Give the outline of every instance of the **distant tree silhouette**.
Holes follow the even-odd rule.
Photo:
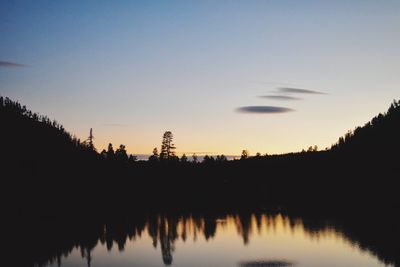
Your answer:
[[[175,158],[175,150],[176,148],[174,144],[173,143],[173,136],[172,132],[168,131],[166,131],[163,135],[161,148],[160,159],[161,160],[170,160]]]
[[[113,145],[110,143],[109,143],[107,151],[107,159],[111,160],[114,159],[115,155],[114,148],[113,150]]]
[[[90,128],[90,132],[88,137],[87,140],[84,141],[84,143],[89,150],[93,150],[94,151],[96,150],[94,146],[93,140],[94,138],[92,128]],[[54,120],[55,124],[58,124],[55,122]]]
[[[107,159],[107,151],[104,149],[103,149],[100,154],[103,159]]]
[[[226,156],[222,154],[223,155],[217,155],[216,158],[216,162],[222,163],[227,162],[227,160]]]
[[[151,162],[155,162],[159,161],[159,157],[158,150],[156,147],[153,149],[153,154],[149,157],[149,161]]]
[[[194,153],[192,156],[192,162],[195,164],[199,163],[198,162],[198,158],[196,154]]]
[[[318,150],[318,146],[316,145],[312,146],[309,146],[309,149],[308,147],[307,152],[317,152]]]
[[[317,152],[318,151],[318,147],[319,146],[315,145],[311,147],[311,152]]]
[[[249,156],[249,152],[246,150],[242,150],[241,158],[239,159],[243,160],[247,159]]]
[[[215,158],[212,156],[205,155],[203,159],[202,163],[207,164],[211,164],[215,162]]]
[[[183,154],[180,160],[182,163],[186,163],[188,160],[187,156],[184,154]]]
[[[118,161],[125,162],[128,160],[128,156],[126,150],[125,145],[121,144],[119,148],[116,150],[115,155],[115,156]]]

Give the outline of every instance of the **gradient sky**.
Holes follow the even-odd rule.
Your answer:
[[[324,148],[331,145],[348,130],[363,124],[379,113],[386,111],[392,100],[400,98],[400,1],[350,1],[288,1],[284,0],[244,1],[11,1],[1,0],[0,5],[0,94],[21,102],[32,110],[56,119],[68,130],[84,140],[88,136],[90,127],[94,129],[96,147],[101,151],[110,141],[116,146],[122,143],[126,145],[129,153],[150,153],[155,146],[160,147],[162,133],[167,130],[173,131],[178,153],[189,152],[236,155],[246,148],[253,154],[258,152],[271,154],[298,151],[312,145]],[[312,90],[326,94],[302,94],[294,92],[279,92],[281,87]],[[271,106],[292,109],[287,112],[271,112],[270,108],[255,109],[254,106]]]

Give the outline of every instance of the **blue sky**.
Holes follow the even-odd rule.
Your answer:
[[[97,148],[102,149],[111,141],[115,146],[124,143],[130,153],[151,153],[153,147],[159,146],[163,132],[170,129],[174,134],[178,152],[199,152],[239,154],[242,149],[248,149],[252,153],[280,153],[300,150],[314,144],[324,148],[335,142],[346,131],[364,123],[377,113],[385,111],[392,100],[399,98],[400,68],[400,1],[394,1],[111,1],[4,1],[0,2],[0,62],[10,62],[27,65],[19,68],[0,63],[0,94],[8,96],[25,104],[33,110],[57,119],[70,131],[82,138],[87,137],[90,127],[94,128]],[[271,106],[290,109],[292,112],[238,112],[242,107]],[[307,94],[282,92],[282,87],[308,89],[326,94]],[[280,95],[302,98],[298,100],[259,97]]]

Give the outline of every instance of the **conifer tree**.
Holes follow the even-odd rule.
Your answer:
[[[161,147],[160,160],[169,160],[175,158],[175,151],[174,151],[176,148],[174,144],[173,143],[173,136],[172,132],[168,131],[166,131],[163,135],[162,143]]]

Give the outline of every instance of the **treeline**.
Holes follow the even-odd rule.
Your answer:
[[[86,151],[97,152],[92,139],[92,131],[87,139],[82,141],[78,138],[64,129],[60,123],[46,116],[33,112],[17,102],[5,97],[0,96],[0,116],[3,126],[3,140],[19,138],[19,143],[12,145],[17,145],[26,140],[32,143],[32,137],[36,138],[37,142],[46,139],[41,145],[41,149],[33,151],[27,151],[27,154],[32,153],[40,153],[47,145],[52,147],[57,154],[55,158],[62,157],[66,152],[62,150],[67,146],[82,151]],[[398,138],[400,131],[400,100],[392,103],[387,112],[380,114],[367,123],[362,127],[358,127],[352,131],[348,131],[344,136],[339,138],[338,142],[332,145],[330,149],[327,148],[323,151],[331,151],[360,152],[361,155],[366,151],[378,151],[387,152],[395,150],[400,146],[400,138]],[[196,154],[188,156],[184,154],[179,158],[175,152],[176,147],[173,143],[173,135],[171,131],[166,131],[162,137],[161,150],[159,154],[157,147],[154,148],[152,154],[148,160],[151,163],[163,161],[177,162],[208,163],[218,162],[223,163],[228,161],[227,157],[223,154],[214,156],[205,155],[201,162]],[[132,163],[138,160],[134,155],[128,155],[125,145],[121,144],[115,151],[111,142],[107,149],[103,149],[100,153],[100,158],[115,161],[128,162]],[[280,155],[270,155],[257,152],[255,156],[250,156],[248,150],[243,150],[239,160],[252,159],[265,159],[271,157],[281,157],[304,153],[318,152],[318,146],[310,146],[307,150],[303,150],[299,153],[292,153]],[[34,127],[41,132],[45,136],[38,136],[34,130],[24,131],[23,124],[29,124],[30,127]],[[12,131],[8,131],[11,126]],[[97,153],[91,153],[92,156]]]
[[[338,142],[331,147],[331,150],[335,151],[352,152],[357,152],[361,154],[368,151],[371,152],[380,152],[386,154],[399,152],[400,144],[400,101],[396,101],[394,100],[387,111],[383,114],[381,113],[368,122],[362,127],[358,127],[353,131],[347,132],[344,136],[339,138]]]
[[[319,151],[316,145],[307,147],[309,149],[304,149],[300,152],[296,152],[279,155],[262,154],[258,152],[252,157],[247,150],[243,150],[240,156],[233,161],[242,160],[267,160],[277,158],[307,157],[305,154],[320,152],[323,154],[330,152],[334,154],[338,153],[342,156],[353,156],[355,153],[364,157],[368,155],[373,158],[379,154],[380,156],[390,156],[395,153],[400,149],[400,118],[400,101],[394,100],[390,106],[387,112],[378,115],[364,125],[348,131],[344,136],[340,137],[338,141],[329,148]],[[196,153],[188,157],[185,153],[179,158],[175,153],[176,146],[173,143],[173,135],[171,131],[166,131],[163,136],[160,154],[157,147],[154,148],[152,154],[148,160],[150,164],[154,165],[160,162],[180,163],[187,164],[196,164],[201,163],[209,165],[227,163],[228,159],[224,154],[214,156],[206,155],[200,160]],[[128,156],[124,144],[120,146],[115,153],[111,144],[109,144],[108,149],[104,149],[101,153],[103,159],[113,159],[117,158],[121,161],[128,161],[133,164],[138,159],[132,155]]]
[[[62,203],[66,205],[73,202],[82,201],[84,193],[80,188],[88,188],[91,181],[85,181],[85,177],[95,176],[100,170],[98,166],[100,158],[97,152],[92,149],[87,141],[81,141],[66,130],[58,122],[40,114],[32,112],[24,106],[8,98],[0,97],[0,123],[1,127],[0,136],[1,143],[0,164],[2,185],[0,189],[0,206],[5,214],[10,213],[37,212],[41,210],[46,213],[57,207],[62,207]]]
[[[17,204],[22,208],[33,204],[45,213],[55,206],[63,206],[71,212],[85,212],[85,207],[79,203],[92,204],[90,212],[99,212],[100,207],[108,209],[120,209],[144,206],[151,208],[166,205],[161,200],[166,197],[175,205],[189,207],[193,206],[204,207],[211,205],[229,206],[242,205],[262,205],[262,203],[272,203],[288,205],[307,205],[339,207],[366,207],[370,205],[378,206],[383,202],[390,203],[389,207],[398,200],[396,191],[398,154],[400,150],[399,138],[400,134],[400,102],[394,102],[386,113],[378,116],[364,126],[348,134],[330,149],[320,151],[315,147],[310,147],[307,151],[278,155],[265,155],[257,154],[251,157],[245,149],[239,160],[229,160],[223,155],[215,156],[205,156],[201,162],[196,155],[177,157],[172,132],[166,131],[162,137],[160,152],[156,147],[148,161],[139,161],[133,156],[128,154],[124,145],[114,149],[112,145],[98,153],[93,142],[93,135],[91,131],[87,140],[81,141],[66,131],[60,124],[45,117],[31,112],[25,107],[6,98],[1,98],[0,107],[2,151],[0,158],[4,175],[3,197]],[[32,203],[26,203],[26,197],[32,198]],[[371,195],[380,196],[372,199]]]
[[[0,136],[2,144],[2,152],[0,155],[0,160],[2,163],[3,171],[7,170],[12,175],[20,177],[26,175],[35,177],[43,175],[57,175],[57,172],[71,171],[82,171],[94,163],[99,159],[98,155],[91,145],[87,140],[82,141],[70,133],[59,123],[55,120],[52,120],[48,117],[31,111],[19,103],[0,96],[0,119],[1,129]]]
[[[24,129],[20,128],[23,122],[27,123],[29,120],[30,126],[34,125],[38,128],[44,128],[43,133],[47,130],[51,130],[48,135],[57,135],[59,140],[63,140],[63,142],[71,146],[82,150],[86,150],[90,149],[89,144],[85,141],[81,142],[81,140],[67,131],[65,129],[60,123],[55,120],[51,120],[49,117],[30,111],[32,110],[27,109],[25,105],[21,105],[18,101],[13,101],[7,97],[0,96],[0,116],[3,130],[2,134],[8,133],[6,127],[12,125],[15,133],[17,130],[21,130],[21,133],[25,135],[25,139],[30,139],[28,135],[33,133],[31,132],[22,132]],[[54,139],[54,136],[45,136]],[[23,139],[19,140],[23,142]]]

